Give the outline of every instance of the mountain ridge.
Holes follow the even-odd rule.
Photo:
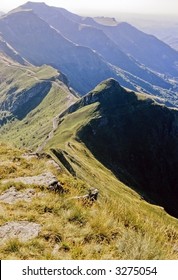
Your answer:
[[[78,46],[63,37],[59,32],[52,28],[44,21],[35,15],[32,11],[28,10],[24,11],[13,12],[0,19],[0,28],[3,38],[13,47],[26,59],[31,63],[37,66],[44,64],[48,64],[57,68],[67,75],[72,87],[77,90],[83,92],[92,86],[87,83],[97,83],[107,77],[108,74],[116,76],[113,71],[105,61],[98,55],[88,48],[84,47]],[[84,68],[87,72],[88,80],[83,73]],[[10,24],[11,32],[9,32],[9,26]],[[22,20],[25,24],[21,24]],[[71,70],[75,68],[75,72]],[[60,53],[60,56],[57,54]]]
[[[145,96],[126,91],[113,79],[105,81],[59,116],[59,126],[54,138],[47,146],[49,147],[53,146],[53,150],[57,150],[57,142],[63,141],[63,136],[66,142],[76,141],[83,143],[86,147],[98,161],[113,172],[118,179],[137,190],[143,192],[145,196],[163,206],[167,211],[173,215],[178,216],[178,210],[176,207],[176,198],[177,190],[175,186],[178,179],[175,174],[175,171],[178,166],[178,138],[177,140],[178,130],[177,122],[178,116],[178,111],[175,109],[171,109],[159,104],[155,100]],[[66,126],[70,132],[70,124],[72,118],[77,119],[76,133],[71,138],[71,134],[63,134]],[[80,116],[82,113],[86,117],[84,122]]]
[[[29,64],[24,66],[12,60],[8,57],[0,54],[1,61],[0,66],[1,83],[0,88],[0,128],[1,138],[4,141],[10,141],[20,147],[25,145],[31,147],[36,147],[43,141],[50,131],[52,126],[52,119],[73,102],[77,99],[75,92],[71,89],[69,87],[68,81],[65,75],[57,70],[47,65],[40,66],[39,68]]]
[[[73,25],[72,35],[78,34],[75,42],[41,18],[27,6],[36,4],[28,2],[26,8],[21,6],[0,18],[0,194],[0,255],[1,259],[46,259],[51,260],[72,259],[138,259],[160,260],[165,259],[178,259],[178,208],[177,204],[178,186],[178,113],[177,92],[178,84],[173,75],[154,71],[124,51],[106,35],[104,29],[116,30],[119,25],[114,19],[98,18],[83,18],[64,9],[51,7],[53,19],[57,19],[60,11],[60,22],[64,24],[66,29]],[[40,10],[49,17],[49,7],[44,3],[36,3]],[[175,61],[173,56],[171,61],[168,48],[167,58],[170,64]],[[98,38],[97,45],[91,37]],[[95,197],[90,198],[94,189]],[[34,235],[33,226],[37,229]],[[136,51],[142,46],[141,42]]]
[[[157,52],[154,46],[160,43],[162,47],[170,50],[170,57],[174,55],[177,62],[178,52],[165,43],[155,37],[155,36],[147,34],[141,31],[132,25],[126,22],[118,22],[118,24],[114,26],[106,26],[99,23],[93,18],[89,17],[81,17],[75,20],[79,23],[83,23],[88,24],[92,26],[97,27],[104,31],[115,43],[119,45],[120,49],[126,53],[130,53],[130,55],[139,60],[144,64],[152,69],[160,71],[162,66],[166,73],[166,64],[163,63],[159,68],[159,64],[162,59],[160,56],[164,54],[161,52]],[[169,74],[174,75],[172,76],[177,76],[177,69],[175,72],[175,65],[172,69],[172,65],[170,63],[170,68],[171,70]],[[139,53],[143,55],[142,50],[147,48],[148,57],[144,57],[139,56]],[[148,52],[147,46],[152,45],[154,52]],[[149,56],[150,62],[154,62],[154,65],[150,65],[148,59]],[[70,13],[65,14],[70,18]],[[128,45],[130,38],[133,40]],[[157,56],[152,57],[155,52]],[[126,35],[125,38],[124,34],[128,34],[128,39]],[[144,38],[143,40],[139,39],[143,36]],[[151,39],[148,44],[147,40]],[[153,44],[152,40],[155,42]],[[132,45],[133,41],[134,42],[133,46]],[[136,48],[134,49],[134,44]],[[127,33],[126,31],[127,28]],[[168,65],[168,60],[167,63]]]
[[[133,54],[128,54],[127,50],[121,48],[123,44],[128,45],[127,38],[123,37],[122,30],[126,24],[121,22],[114,26],[101,25],[95,18],[84,18],[69,12],[69,11],[59,8],[52,7],[45,5],[36,4],[32,2],[29,2],[21,6],[22,9],[31,9],[39,16],[49,24],[58,30],[67,38],[77,44],[88,47],[102,56],[104,60],[111,64],[112,67],[117,76],[112,76],[116,79],[125,87],[140,91],[141,90],[161,97],[167,99],[168,102],[173,102],[175,106],[174,100],[171,101],[171,95],[173,96],[175,91],[177,92],[176,80],[170,79],[164,75],[156,72],[153,64],[152,68],[146,62],[144,66],[142,61],[139,61],[138,57]],[[144,48],[144,42],[141,41],[140,37],[144,34],[148,44],[155,50],[161,45],[164,46],[163,50],[168,58],[168,63],[161,62],[163,66],[161,72],[163,72],[165,66],[169,72],[168,65],[172,65],[171,59],[171,53],[173,50],[166,45],[155,38],[153,43],[152,37],[127,24],[128,32],[134,33],[132,41],[137,45],[136,50],[138,52]],[[152,54],[148,52],[150,55],[146,55],[146,59],[153,60],[155,64],[159,64],[158,61],[162,59],[158,51],[156,57],[152,58]],[[119,35],[122,42],[122,44],[117,44],[116,39]],[[173,51],[175,59],[177,53]],[[113,34],[110,34],[110,29]],[[113,75],[108,75],[108,78]],[[130,86],[128,82],[128,81],[130,81]]]

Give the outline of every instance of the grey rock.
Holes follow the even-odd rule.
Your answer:
[[[19,182],[24,184],[33,185],[31,184],[42,186],[40,185],[48,186],[52,184],[57,181],[56,177],[50,172],[48,172],[35,176],[23,177],[19,177],[17,178],[4,180],[1,182],[6,183],[7,183],[11,181],[15,182]]]
[[[34,223],[26,221],[15,221],[7,223],[0,227],[0,242],[1,244],[11,239],[17,238],[18,239],[23,242],[25,242],[33,238],[37,237],[40,231],[41,227],[39,224]]]
[[[35,191],[32,189],[27,189],[23,192],[21,192],[17,191],[15,187],[12,187],[10,188],[0,195],[0,201],[2,201],[9,204],[13,204],[17,202],[18,201],[23,200],[27,202],[30,202],[32,198],[35,194]]]

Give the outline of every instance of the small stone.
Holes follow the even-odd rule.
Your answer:
[[[57,193],[64,193],[65,191],[61,184],[57,181],[52,182],[48,187],[48,190],[53,191]]]

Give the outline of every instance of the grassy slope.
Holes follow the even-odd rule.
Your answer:
[[[2,54],[0,54],[1,61],[0,62],[0,82],[1,80],[0,89],[0,124],[6,123],[7,120],[14,118],[18,118],[14,112],[14,107],[21,107],[19,106],[26,97],[26,92],[32,88],[35,88],[35,86],[39,85],[43,82],[53,78],[59,75],[58,71],[55,69],[46,65],[39,67],[34,67],[30,65],[26,66],[23,66],[19,64]],[[40,92],[38,88],[38,97]],[[21,110],[23,108],[19,108]],[[28,105],[27,108],[28,111]]]
[[[167,215],[161,208],[148,204],[144,201],[139,199],[139,196],[114,178],[112,174],[96,161],[88,151],[82,151],[83,146],[73,140],[73,148],[81,158],[81,163],[83,164],[82,175],[86,175],[85,182],[81,180],[73,178],[62,171],[58,173],[46,158],[40,159],[32,158],[27,160],[21,156],[23,152],[3,144],[0,145],[0,151],[1,161],[0,170],[1,178],[11,178],[13,182],[13,177],[35,175],[51,170],[69,191],[66,195],[60,195],[51,193],[42,186],[38,187],[34,185],[33,187],[38,194],[44,193],[43,199],[37,196],[30,204],[22,201],[15,204],[10,205],[0,202],[1,213],[0,216],[0,225],[10,221],[19,221],[23,220],[27,221],[36,222],[42,225],[42,229],[38,237],[30,241],[23,243],[15,239],[9,241],[1,246],[0,255],[1,259],[177,259],[176,245],[178,241],[178,225],[177,220]],[[91,207],[87,207],[75,200],[68,199],[79,194],[86,193],[89,184],[96,184],[101,191],[99,201]],[[21,191],[29,187],[28,185],[13,183],[14,186]],[[11,185],[0,182],[0,194]],[[14,161],[18,159],[18,166]],[[54,248],[58,249],[54,253]]]
[[[1,78],[2,82],[0,88],[0,102],[3,102],[7,97],[7,93],[10,89],[17,88],[16,92],[12,94],[15,101],[17,95],[18,97],[18,92],[22,92],[27,89],[32,87],[36,84],[42,81],[52,79],[51,83],[51,87],[48,93],[39,105],[29,113],[21,120],[16,119],[8,123],[0,128],[0,138],[4,141],[8,141],[20,147],[25,146],[35,148],[42,143],[52,129],[52,120],[56,115],[60,113],[67,108],[70,104],[77,99],[71,93],[65,84],[58,80],[56,77],[60,77],[60,73],[55,69],[49,66],[45,65],[41,67],[34,67],[32,66],[24,67],[11,61],[6,60],[5,62],[0,63],[0,70]],[[7,117],[10,112],[4,112],[2,111],[1,115],[6,114]]]
[[[28,160],[21,157],[23,151],[1,144],[0,149],[1,164],[0,169],[0,179],[7,178],[15,178],[19,176],[27,176],[41,174],[48,170],[53,172],[70,192],[61,197],[57,194],[53,194],[41,187],[33,186],[38,193],[45,193],[43,199],[37,197],[29,204],[25,202],[19,202],[14,205],[1,204],[0,225],[8,221],[25,220],[36,222],[42,225],[42,230],[38,238],[25,243],[16,240],[12,240],[1,246],[0,259],[178,259],[177,247],[178,239],[178,224],[177,220],[168,215],[161,207],[149,204],[140,198],[138,194],[116,179],[113,173],[98,162],[77,136],[78,131],[92,119],[99,118],[98,103],[87,106],[83,107],[70,115],[66,116],[51,140],[47,145],[46,150],[54,156],[50,149],[55,149],[57,153],[62,150],[64,156],[76,173],[78,178],[74,178],[64,169],[59,173],[49,163],[47,159],[32,159]],[[41,132],[43,136],[49,134],[49,129],[44,133],[43,129],[51,123],[51,116],[59,113],[59,106],[62,105],[61,101],[57,102],[54,110],[51,104],[51,110],[46,110],[47,105],[58,96],[58,91],[53,89],[59,85],[54,84],[50,93],[36,110],[32,112],[26,118],[18,124],[12,124],[11,131],[3,140],[13,141],[18,144],[22,145],[18,138],[20,135],[24,135],[25,145],[31,144],[34,148],[40,141]],[[75,195],[84,194],[90,186],[97,187],[100,192],[99,201],[91,207],[86,207],[77,201],[68,199]],[[13,183],[17,189],[22,190],[30,186],[21,184]],[[0,183],[0,193],[13,184],[5,184]],[[66,105],[66,95],[62,97]],[[17,165],[14,157],[19,158]],[[43,122],[42,126],[38,124],[39,120]],[[39,131],[33,137],[33,131]],[[59,248],[54,252],[55,245]]]
[[[157,104],[154,100],[150,99],[143,95],[136,95],[132,92],[128,93],[121,88],[117,82],[107,80],[106,84],[102,83],[99,87],[75,104],[69,110],[70,114],[65,116],[65,120],[61,124],[59,128],[60,137],[70,137],[69,130],[76,132],[77,136],[88,148],[98,161],[111,170],[119,178],[124,182],[135,188],[154,201],[165,207],[168,212],[177,217],[176,189],[175,187],[177,182],[176,171],[178,164],[177,157],[178,153],[177,138],[177,121],[178,115],[176,110],[170,110],[163,106]],[[98,106],[94,113],[86,110],[92,106]],[[91,103],[94,105],[84,106]],[[75,127],[78,123],[79,127]]]
[[[27,66],[23,66],[15,62],[4,56],[1,56],[0,67],[1,84],[0,89],[1,92],[0,97],[0,102],[4,101],[6,99],[8,90],[13,89],[11,88],[16,88],[19,92],[28,88],[29,88],[40,80],[42,80],[49,79],[58,75],[58,71],[55,69],[49,66],[35,67],[29,65],[27,68]]]
[[[88,243],[93,246],[97,238],[97,243],[101,251],[100,254],[95,255],[95,257],[104,258],[135,259],[167,259],[178,258],[177,252],[174,249],[178,239],[178,224],[177,220],[168,215],[163,208],[149,204],[145,201],[140,199],[140,196],[135,192],[116,179],[113,173],[98,162],[83,143],[78,138],[77,134],[80,130],[87,122],[99,117],[97,109],[98,103],[93,104],[79,109],[75,112],[65,116],[63,121],[60,125],[53,138],[48,144],[47,150],[52,148],[57,156],[63,150],[63,154],[70,165],[76,173],[78,177],[85,181],[88,185],[99,188],[100,194],[100,200],[94,215],[92,224],[90,220],[90,226],[94,227],[95,232],[95,236],[91,236]],[[107,254],[102,254],[105,243],[108,243],[107,248]],[[139,98],[144,99],[144,96],[139,96]],[[84,250],[82,246],[81,250]]]
[[[58,114],[62,111],[73,102],[74,102],[75,98],[68,90],[66,86],[54,83],[49,93],[44,99],[39,106],[29,113],[23,120],[19,121],[17,120],[5,126],[0,129],[1,133],[1,139],[8,141],[15,144],[20,147],[27,146],[33,148],[37,148],[41,144],[42,144],[45,139],[48,135],[52,128],[52,119]]]

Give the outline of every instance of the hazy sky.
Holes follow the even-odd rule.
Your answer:
[[[178,15],[178,0],[44,0],[38,1],[31,1],[34,2],[44,2],[49,5],[54,6],[63,7],[71,11],[81,14],[96,15],[112,16],[117,16],[117,13],[132,13],[153,14]],[[7,12],[12,9],[27,2],[27,0],[0,0],[0,10]]]

